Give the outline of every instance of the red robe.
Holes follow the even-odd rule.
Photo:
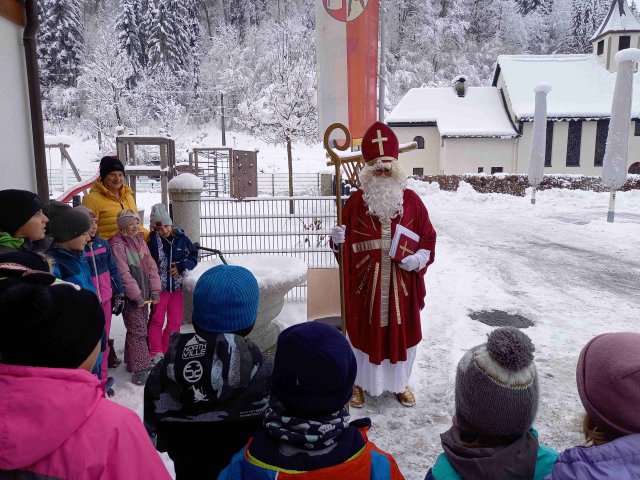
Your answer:
[[[434,261],[436,233],[431,224],[425,205],[415,192],[405,189],[403,200],[403,216],[394,217],[383,241],[383,228],[378,218],[369,214],[361,191],[357,191],[348,198],[343,211],[342,221],[346,228],[346,241],[343,248],[345,287],[346,321],[349,338],[354,347],[368,354],[370,363],[379,365],[387,358],[392,364],[407,360],[407,349],[418,344],[422,338],[420,319],[420,312],[424,305],[425,290],[424,277],[427,267],[419,271],[408,272],[398,267],[396,262],[388,257],[389,242],[393,237],[398,222],[420,236],[418,248],[431,251],[428,266]],[[389,285],[386,305],[382,305],[382,311],[388,310],[388,325],[381,325],[381,304],[382,298],[381,285],[384,281]],[[382,264],[382,251],[385,247],[387,265]]]

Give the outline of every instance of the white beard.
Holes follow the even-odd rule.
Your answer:
[[[390,162],[392,176],[377,176],[372,174],[378,165],[371,166],[367,165],[360,171],[359,175],[365,203],[368,207],[368,213],[377,217],[381,220],[390,220],[397,215],[403,215],[403,194],[406,187],[406,177],[397,162]]]

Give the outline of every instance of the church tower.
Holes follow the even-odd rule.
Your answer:
[[[626,0],[613,0],[611,6],[607,15],[590,40],[593,46],[593,53],[601,59],[606,69],[611,72],[616,72],[616,64],[614,60],[616,53],[627,48],[640,48],[640,23],[634,16]]]

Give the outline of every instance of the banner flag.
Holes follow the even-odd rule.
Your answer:
[[[333,123],[339,122],[348,126],[353,138],[362,138],[367,127],[376,121],[378,59],[378,34],[379,0],[316,0],[316,44],[319,125],[321,139],[327,127]]]

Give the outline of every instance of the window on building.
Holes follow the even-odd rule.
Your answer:
[[[597,55],[602,55],[604,52],[604,39],[602,40],[600,40],[597,45]]]
[[[640,162],[634,162],[629,168],[628,173],[631,174],[636,174],[636,175],[640,174]]]
[[[618,50],[622,50],[627,49],[630,47],[630,39],[631,37],[627,35],[624,35],[619,37],[619,41]]]
[[[640,120],[635,120],[634,123],[634,136],[640,136]]]
[[[425,148],[424,143],[425,145],[424,138],[421,136],[417,136],[412,140],[417,143],[417,149],[423,149]]]
[[[580,153],[581,145],[582,123],[581,121],[570,121],[569,123],[567,147],[566,162],[566,166],[580,166]]]
[[[602,166],[605,150],[606,142],[608,134],[609,123],[609,119],[603,119],[597,121],[597,127],[596,134],[595,147],[594,166]]]
[[[484,168],[482,167],[478,167],[478,173],[482,173],[484,172]]]
[[[423,176],[424,174],[424,169],[422,168],[413,168],[413,175],[416,176]]]
[[[491,167],[491,174],[500,173],[504,172],[503,171],[503,167]]]
[[[552,167],[552,155],[553,137],[554,121],[547,121],[546,130],[545,158],[544,167]]]

